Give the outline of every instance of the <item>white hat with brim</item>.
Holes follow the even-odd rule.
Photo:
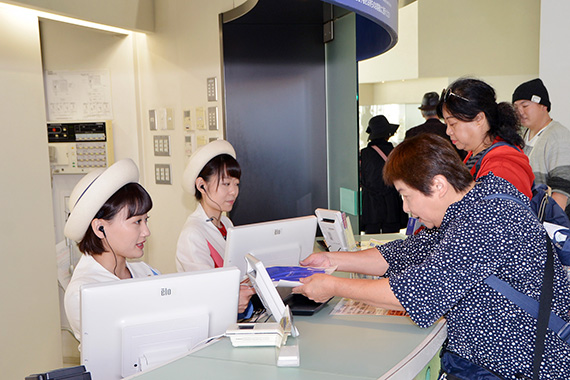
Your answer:
[[[190,158],[183,175],[182,185],[184,190],[193,196],[196,190],[195,185],[196,180],[199,174],[207,163],[213,158],[222,154],[227,154],[231,156],[235,159],[236,155],[235,150],[229,142],[225,140],[216,140],[200,148],[194,152]]]
[[[107,169],[97,169],[90,172],[83,177],[74,188],[69,199],[69,204],[70,214],[64,229],[64,235],[68,238],[78,242],[82,240],[96,214],[110,197],[122,187],[129,183],[138,182],[139,176],[139,172],[136,164],[129,158],[118,161]]]

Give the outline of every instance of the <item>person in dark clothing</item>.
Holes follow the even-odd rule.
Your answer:
[[[403,210],[401,198],[395,188],[384,183],[382,172],[387,157],[393,149],[393,144],[387,141],[396,131],[400,125],[389,123],[385,116],[379,115],[370,119],[366,132],[369,133],[369,145],[360,151],[360,173],[362,192],[362,211],[360,229],[367,234],[399,232],[400,229],[406,227],[408,216]]]
[[[432,133],[440,136],[451,142],[450,138],[446,133],[446,124],[441,122],[437,114],[437,110],[436,109],[439,102],[439,95],[435,92],[429,92],[424,94],[421,104],[419,108],[423,117],[426,119],[426,122],[407,130],[405,136],[405,140],[423,133]],[[462,160],[466,157],[467,152],[456,148],[456,150]]]

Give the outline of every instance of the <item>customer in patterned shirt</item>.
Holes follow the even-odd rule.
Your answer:
[[[407,311],[413,321],[421,327],[429,327],[443,316],[448,322],[448,350],[507,379],[516,379],[518,374],[532,378],[536,320],[483,281],[492,274],[535,300],[539,300],[547,253],[544,228],[531,211],[519,203],[505,199],[485,199],[488,195],[498,193],[512,195],[528,205],[528,199],[507,181],[490,173],[474,182],[469,172],[449,143],[439,136],[425,134],[404,141],[393,150],[384,169],[384,179],[395,186],[403,197],[405,210],[421,220],[428,227],[418,234],[374,248],[358,252],[337,252],[315,253],[301,264],[315,266],[337,266],[337,270],[385,276],[380,280],[342,278],[324,274],[314,275],[302,280],[304,284],[292,290],[317,301],[324,301],[333,296],[347,297],[384,308]],[[545,339],[545,347],[540,370],[540,378],[557,379],[570,378],[570,345],[548,328]],[[570,322],[570,284],[557,257],[555,257],[552,311],[566,322]]]

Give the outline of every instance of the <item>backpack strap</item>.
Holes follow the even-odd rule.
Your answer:
[[[476,178],[481,166],[483,158],[492,150],[498,147],[503,146],[509,146],[521,152],[522,152],[520,148],[516,146],[505,141],[500,141],[493,144],[486,150],[476,162],[475,165],[475,172],[473,176],[475,180],[475,178]]]

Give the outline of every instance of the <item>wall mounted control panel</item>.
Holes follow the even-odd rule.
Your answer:
[[[214,102],[218,100],[217,89],[217,78],[215,77],[209,77],[211,78],[207,78],[207,97],[209,102]]]
[[[158,184],[163,184],[170,185],[172,184],[171,175],[171,168],[170,164],[155,164],[155,183]]]
[[[77,174],[86,173],[97,168],[104,168],[114,163],[112,130],[110,121],[92,122],[87,122],[48,123],[47,128],[50,163],[54,174]]]

